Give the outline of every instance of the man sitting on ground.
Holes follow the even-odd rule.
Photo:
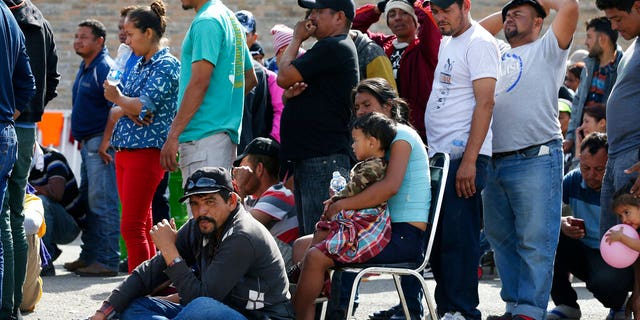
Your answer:
[[[265,227],[249,215],[239,203],[239,195],[234,192],[230,174],[226,169],[218,167],[205,167],[197,170],[186,179],[182,201],[188,200],[193,216],[178,232],[175,227],[175,223],[164,220],[151,229],[151,237],[160,253],[137,267],[111,294],[91,319],[96,320],[110,318],[114,312],[120,312],[120,319],[140,319],[160,316],[172,319],[294,319],[288,291],[289,284],[285,272],[284,263],[274,240]],[[165,297],[147,297],[166,282],[172,283],[178,293]]]

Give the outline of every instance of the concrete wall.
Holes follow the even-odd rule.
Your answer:
[[[151,1],[139,1],[109,0],[105,1],[85,0],[32,0],[41,10],[53,26],[58,48],[59,62],[59,70],[62,75],[61,83],[58,88],[59,96],[49,104],[48,109],[71,109],[71,90],[80,59],[73,50],[72,44],[77,25],[82,20],[88,18],[95,18],[104,23],[107,28],[107,45],[113,56],[119,43],[117,37],[117,26],[120,8],[132,4],[147,4]],[[256,17],[258,24],[258,32],[267,56],[271,56],[273,52],[269,30],[274,24],[281,23],[292,27],[305,11],[298,7],[296,0],[225,0],[226,5],[232,10],[246,9],[252,11]],[[179,0],[166,0],[167,4],[167,11],[169,20],[166,36],[170,41],[173,54],[179,57],[181,44],[185,32],[194,14],[193,10],[183,10]],[[582,1],[581,6],[581,14],[575,41],[573,49],[584,48],[584,21],[601,14],[595,7],[594,1]],[[493,0],[473,0],[472,5],[472,14],[474,18],[479,19],[491,13],[500,9],[504,1],[497,2]],[[383,22],[376,25],[373,30],[388,32]],[[356,5],[362,5],[373,1],[357,0]]]

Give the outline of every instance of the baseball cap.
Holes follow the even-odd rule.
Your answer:
[[[522,5],[527,4],[533,7],[537,12],[540,17],[544,19],[546,17],[546,13],[543,7],[539,4],[537,0],[512,0],[503,7],[502,12],[502,17],[503,21],[505,21],[508,10],[512,8],[513,7]]]
[[[430,0],[429,2],[432,4],[434,4],[439,7],[443,9],[445,9],[452,5],[452,4],[456,2],[455,0]]]
[[[310,9],[320,9],[329,8],[338,11],[343,11],[345,15],[349,20],[353,20],[355,15],[355,5],[353,0],[298,0],[298,5],[303,8]]]
[[[253,140],[247,145],[242,153],[236,159],[233,163],[233,165],[238,167],[243,158],[250,154],[259,155],[264,155],[272,157],[277,158],[279,154],[279,144],[274,140],[270,138],[258,137]]]
[[[195,171],[187,180],[184,186],[184,195],[179,200],[181,203],[187,199],[192,195],[199,194],[216,193],[222,190],[226,190],[230,192],[234,190],[230,173],[227,169],[220,167],[204,167]]]
[[[235,13],[236,17],[239,21],[243,28],[245,33],[250,33],[255,32],[256,28],[256,21],[253,15],[250,11],[245,10],[241,10]]]
[[[263,55],[264,57],[264,51],[260,43],[259,42],[255,42],[249,49],[251,55]]]

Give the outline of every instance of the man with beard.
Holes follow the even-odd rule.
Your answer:
[[[161,164],[167,171],[175,171],[178,167],[177,153],[180,153],[179,164],[182,174],[183,183],[198,168],[206,166],[218,166],[229,168],[235,159],[240,133],[245,95],[256,85],[257,81],[252,64],[252,59],[245,41],[244,29],[232,11],[227,8],[221,1],[201,0],[182,0],[182,8],[186,10],[194,9],[196,15],[185,35],[182,46],[180,78],[178,100],[179,106],[161,153]]]
[[[492,126],[493,138],[492,142],[493,148],[486,187],[482,193],[484,205],[484,225],[487,238],[494,249],[496,263],[500,273],[502,283],[501,296],[506,304],[506,314],[496,318],[524,320],[544,319],[551,289],[554,259],[560,230],[563,166],[562,137],[558,116],[558,91],[563,82],[566,68],[566,62],[579,14],[578,0],[511,0],[502,10],[481,21],[481,25],[494,35],[503,29],[508,43],[498,41],[501,48],[501,72],[497,82]],[[544,36],[539,37],[543,22],[550,8],[557,12]]]
[[[150,232],[153,240],[160,253],[137,267],[111,294],[91,319],[110,319],[116,312],[120,313],[120,319],[137,319],[158,316],[174,319],[294,319],[288,291],[289,284],[285,273],[284,262],[272,237],[267,229],[247,212],[239,202],[239,195],[234,192],[230,172],[221,167],[206,167],[196,170],[187,180],[181,201],[188,201],[194,216],[177,232],[174,222],[165,220],[154,226]],[[178,293],[162,297],[151,297],[165,283],[172,283]]]
[[[618,33],[612,29],[610,21],[605,17],[597,17],[586,22],[586,35],[585,44],[589,52],[588,57],[584,59],[585,65],[580,77],[580,84],[573,101],[572,106],[572,116],[567,131],[567,135],[563,145],[565,153],[571,152],[576,138],[576,134],[575,129],[582,124],[583,110],[584,107],[597,104],[605,104],[610,93],[617,78],[617,71],[618,65],[623,55],[622,49],[617,45]]]

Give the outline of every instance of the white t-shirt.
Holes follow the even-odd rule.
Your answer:
[[[449,153],[453,159],[461,157],[466,145],[470,131],[473,113],[476,105],[473,86],[473,81],[482,78],[492,78],[497,79],[499,72],[499,50],[495,38],[476,22],[472,20],[472,26],[462,34],[457,37],[445,36],[441,41],[432,89],[425,113],[425,122],[430,157],[437,152]],[[491,156],[492,133],[490,128],[480,150],[480,154]]]
[[[551,27],[540,39],[528,44],[513,48],[503,41],[499,41],[502,56],[501,63],[501,72],[496,87],[496,95],[492,128],[493,132],[493,152],[505,152],[517,150],[549,141],[562,138],[558,116],[558,92],[564,78],[569,48],[564,50],[559,47],[557,38]]]

